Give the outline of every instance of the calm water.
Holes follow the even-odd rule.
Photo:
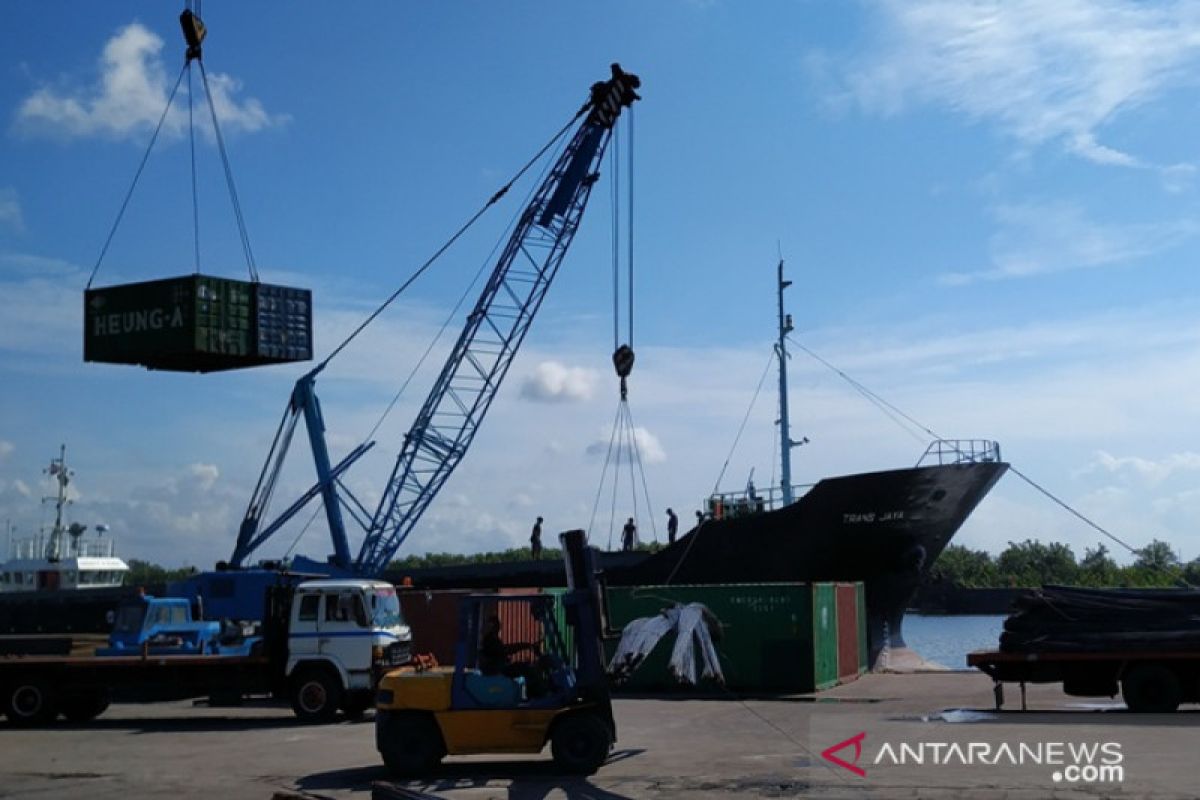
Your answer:
[[[965,659],[967,653],[974,650],[997,649],[1005,615],[971,616],[927,616],[909,613],[904,618],[903,629],[904,637],[909,647],[916,651],[925,659],[953,669],[967,669]]]

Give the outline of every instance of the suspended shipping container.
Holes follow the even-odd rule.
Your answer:
[[[674,603],[700,602],[707,606],[723,625],[719,640],[715,641],[728,689],[734,692],[773,692],[806,693],[838,684],[838,634],[861,642],[860,620],[865,620],[856,610],[843,621],[838,617],[834,585],[828,584],[775,583],[759,584],[615,587],[608,588],[609,624],[620,629],[634,619],[653,616]],[[680,689],[669,673],[667,665],[674,635],[664,638],[623,688],[632,692],[655,692]],[[721,693],[720,688],[702,685],[700,691]],[[681,687],[690,692],[697,688]]]
[[[312,307],[310,290],[193,274],[169,279],[88,289],[84,299],[84,361],[140,365],[150,369],[196,372],[209,372],[312,359]]]

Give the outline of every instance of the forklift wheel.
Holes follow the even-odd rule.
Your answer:
[[[377,745],[384,762],[391,773],[397,776],[418,776],[435,768],[445,754],[445,749],[440,729],[435,721],[427,712],[392,712],[377,735]]]
[[[565,717],[556,725],[551,736],[551,750],[555,763],[563,770],[570,773],[589,774],[594,772],[607,760],[612,741],[608,728],[599,716],[588,712]]]

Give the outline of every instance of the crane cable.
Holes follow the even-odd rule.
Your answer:
[[[200,1],[195,2],[196,12],[192,12],[193,3],[188,0],[181,21],[188,46],[182,66],[132,180],[91,272],[85,288],[90,289],[119,227],[174,101],[186,73],[188,80],[188,121],[191,176],[192,219],[194,238],[194,266],[196,273],[200,270],[199,220],[191,62],[198,64],[210,116],[244,256],[251,281],[258,284],[259,277],[242,208],[238,197],[232,169],[219,122],[212,93],[202,58],[202,42],[206,32],[200,18]]]
[[[590,105],[585,104],[563,127],[498,190],[452,235],[382,303],[364,320],[313,369],[313,374],[321,371],[369,325],[426,271],[497,202],[509,191],[511,187],[559,141],[582,115],[588,111]]]
[[[912,430],[899,422],[899,417],[938,440],[944,440],[941,436],[931,429],[913,418],[802,344],[788,337],[789,341],[801,350],[846,381],[849,385],[882,410],[890,417],[911,434]],[[1103,527],[1026,475],[1010,463],[1009,470],[1028,485],[1093,529],[1127,550],[1135,556],[1142,552]]]
[[[611,248],[613,303],[613,364],[620,382],[620,395],[588,528],[593,529],[609,471],[612,466],[612,500],[610,508],[608,545],[611,551],[616,510],[621,461],[628,458],[630,487],[633,508],[632,519],[635,529],[639,518],[639,503],[638,490],[639,476],[646,514],[650,518],[654,541],[658,542],[657,529],[636,427],[629,407],[627,378],[631,373],[635,358],[633,349],[634,275],[633,211],[634,139],[633,117],[631,113],[625,126],[627,133],[627,186],[624,193],[620,189],[621,152],[619,131],[614,134],[611,152],[614,164],[611,196],[612,206],[612,239]],[[626,234],[627,251],[626,262],[626,343],[620,343],[621,317],[621,198],[628,195]]]

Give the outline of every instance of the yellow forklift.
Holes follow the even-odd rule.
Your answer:
[[[567,630],[560,629],[555,612],[555,596],[472,594],[461,599],[455,666],[436,667],[407,666],[388,674],[380,681],[377,698],[376,746],[390,772],[399,776],[421,775],[434,768],[445,755],[496,753],[540,753],[548,742],[555,762],[564,772],[590,774],[603,764],[617,738],[601,640],[605,627],[602,590],[596,566],[596,551],[587,545],[585,532],[577,530],[560,534],[569,589],[562,596]],[[522,620],[533,641],[501,643],[497,610],[501,603],[506,616]],[[530,660],[501,663],[522,650],[534,654]]]

